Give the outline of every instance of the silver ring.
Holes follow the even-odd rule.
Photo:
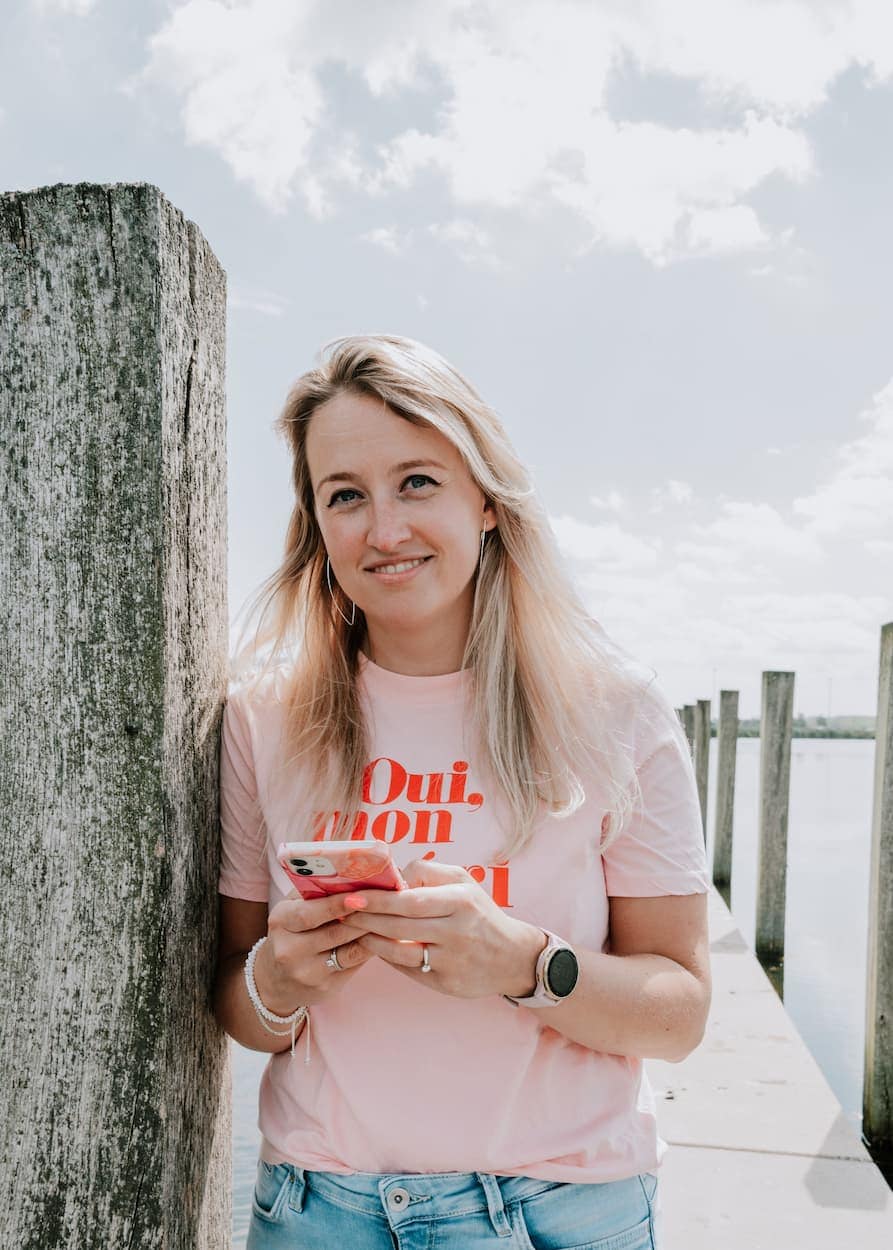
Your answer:
[[[337,948],[333,948],[325,962],[327,967],[340,972],[344,970],[339,961]]]
[[[421,965],[421,970],[424,974],[430,972],[432,969],[429,958],[428,946],[423,944],[423,961]]]

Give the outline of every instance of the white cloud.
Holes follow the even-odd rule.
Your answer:
[[[865,435],[844,445],[841,451],[842,470],[847,476],[856,477],[871,475],[893,475],[893,379],[888,384],[873,396],[871,407],[859,415],[860,419],[871,427]]]
[[[269,291],[232,287],[227,291],[227,309],[252,311],[263,315],[281,317],[290,304],[289,300],[275,293]]]
[[[603,496],[593,495],[589,496],[589,501],[595,508],[618,512],[623,510],[625,506],[623,496],[617,490],[613,489]]]
[[[673,129],[650,122],[617,122],[602,111],[593,111],[595,92],[580,82],[578,95],[562,113],[549,91],[536,89],[563,72],[562,65],[542,66],[520,53],[510,61],[487,44],[473,65],[457,67],[456,102],[448,111],[448,123],[437,136],[410,129],[387,146],[380,186],[407,188],[419,173],[433,169],[443,174],[458,204],[511,209],[532,217],[548,199],[568,208],[586,224],[591,243],[636,247],[657,264],[690,251],[727,250],[736,229],[738,245],[757,230],[754,210],[728,218],[724,233],[719,226],[723,214],[729,214],[737,200],[775,172],[799,181],[809,173],[811,160],[805,136],[749,109],[737,129]],[[580,155],[572,173],[555,159],[568,150]],[[702,229],[697,228],[698,214],[707,212]]]
[[[683,582],[692,585],[715,586],[717,582],[717,566],[721,567],[721,580],[724,586],[750,584],[753,580],[753,572],[736,568],[734,558],[730,559],[729,550],[716,548],[716,558],[710,563],[706,562],[698,563],[680,558],[675,565],[675,576]]]
[[[438,241],[452,246],[461,260],[471,267],[497,269],[502,268],[502,263],[492,250],[490,234],[468,218],[458,218],[444,223],[431,223],[428,227],[428,233]]]
[[[711,684],[703,678],[713,670],[717,687],[741,690],[741,716],[759,714],[760,674],[765,668],[796,671],[797,707],[808,711],[825,711],[830,664],[837,690],[849,690],[848,707],[836,706],[834,711],[872,714],[876,697],[876,672],[879,626],[893,614],[893,596],[849,595],[816,589],[770,591],[737,585],[732,552],[731,566],[718,578],[712,570],[706,578],[686,576],[699,568],[664,557],[658,567],[615,579],[586,571],[587,565],[579,563],[574,579],[590,611],[628,651],[656,667],[659,676],[674,675],[668,692],[677,704],[712,695]]]
[[[756,3],[750,0],[652,0],[644,5],[629,6],[628,45],[643,67],[697,81],[705,95],[751,103],[784,117],[804,116],[824,102],[832,81],[852,63],[867,67],[879,80],[893,72],[893,14],[887,0],[850,0],[846,3],[817,3],[813,0],[776,0],[772,3]]]
[[[645,0],[636,6],[561,0],[385,0],[373,5],[331,6],[319,0],[188,0],[176,6],[150,42],[149,62],[133,86],[156,84],[179,97],[187,141],[211,147],[276,212],[297,194],[317,218],[332,214],[345,187],[378,196],[409,188],[424,172],[439,172],[468,221],[474,208],[511,211],[535,223],[557,203],[583,223],[589,244],[636,248],[658,265],[687,254],[711,254],[766,246],[769,232],[746,197],[772,175],[800,181],[811,173],[812,155],[801,122],[822,103],[835,79],[851,65],[863,67],[871,81],[886,81],[893,72],[893,7],[883,0],[817,5],[811,0],[758,4],[748,0]],[[321,71],[334,62],[362,80],[374,100],[428,87],[445,94],[430,129],[397,129],[369,156],[354,131],[338,123]],[[690,83],[704,102],[704,126],[672,127],[657,119],[633,121],[611,112],[610,89],[620,66],[643,75],[668,75]],[[706,121],[718,100],[727,119],[721,128]]]
[[[651,502],[649,510],[653,512],[662,512],[667,505],[688,504],[692,502],[694,495],[692,486],[686,482],[678,480],[670,479],[664,487],[658,487],[651,490]]]
[[[589,609],[620,643],[658,669],[675,673],[677,700],[706,697],[702,675],[713,667],[721,683],[743,689],[752,715],[759,709],[759,672],[769,667],[797,671],[798,708],[824,711],[828,677],[855,702],[834,710],[869,713],[873,710],[879,627],[893,617],[893,381],[878,392],[858,420],[865,428],[842,445],[812,493],[775,507],[764,501],[718,499],[713,516],[703,520],[707,500],[699,498],[697,518],[686,507],[664,508],[662,504],[694,502],[690,484],[673,480],[642,494],[661,503],[660,509],[637,508],[635,499],[627,499],[624,512],[636,529],[613,522],[592,526],[565,515],[551,520],[562,549],[571,562],[574,580]],[[830,540],[844,542],[850,564],[874,560],[878,568],[872,594],[847,594],[840,588],[839,564]]]
[[[809,530],[815,534],[839,537],[888,531],[893,525],[893,479],[879,476],[851,477],[840,475],[825,484],[812,496],[799,498],[794,501],[794,510],[810,517]]]
[[[468,219],[456,219],[445,223],[433,223],[428,227],[430,234],[439,239],[474,244],[480,247],[486,247],[489,243],[487,232]]]
[[[272,210],[281,212],[290,197],[294,179],[300,173],[304,202],[314,215],[323,216],[329,206],[320,170],[309,163],[313,135],[323,119],[325,108],[323,92],[311,60],[298,54],[313,3],[284,4],[273,0],[251,0],[249,4],[227,5],[214,0],[189,0],[175,8],[159,31],[149,40],[150,61],[137,82],[160,81],[182,98],[182,119],[187,141],[220,151],[238,178],[249,183]]]
[[[79,17],[83,17],[93,10],[96,4],[96,0],[32,0],[32,5],[39,13],[56,12]]]
[[[814,656],[862,654],[877,646],[878,624],[889,605],[881,596],[854,596],[831,592],[796,594],[774,592],[770,593],[729,594],[725,601],[725,610],[731,618],[747,624],[747,632],[752,642],[766,655],[781,649],[800,652]]]
[[[590,525],[567,516],[549,518],[561,549],[566,555],[597,565],[601,572],[625,572],[654,566],[659,558],[661,540],[657,538],[646,540],[621,529],[615,522],[599,525]]]
[[[680,503],[686,503],[691,501],[693,497],[693,489],[690,484],[679,480],[669,479],[667,486],[667,491],[671,500]]]
[[[752,248],[769,240],[754,211],[749,205],[737,204],[723,208],[698,210],[691,215],[688,224],[688,240],[693,251],[716,252],[728,252]]]
[[[360,235],[360,239],[379,247],[396,255],[403,253],[408,245],[409,241],[409,231],[401,235],[399,229],[395,226],[375,228]]]
[[[836,464],[830,476],[810,495],[796,498],[792,505],[795,513],[808,519],[807,530],[814,535],[842,537],[884,537],[893,532],[893,380],[874,395],[871,406],[859,416],[870,427],[866,433],[843,444],[837,455]]]
[[[767,503],[728,500],[721,503],[719,514],[710,523],[692,525],[693,538],[678,543],[676,549],[679,555],[702,564],[717,567],[736,561],[784,557],[817,561],[822,556],[822,548],[815,536],[785,519],[779,511]]]

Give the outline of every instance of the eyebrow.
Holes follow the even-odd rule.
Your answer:
[[[434,459],[415,459],[400,462],[394,465],[391,470],[391,474],[397,474],[413,468],[426,467],[435,467],[447,472],[446,466]],[[323,478],[316,486],[316,494],[320,491],[325,484],[331,481],[342,481],[357,482],[361,480],[360,475],[347,471],[340,471],[330,474]]]

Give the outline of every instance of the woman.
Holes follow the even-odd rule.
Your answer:
[[[658,1172],[663,1152],[642,1058],[683,1059],[703,1037],[710,996],[706,911],[707,874],[696,789],[684,737],[667,699],[585,614],[561,566],[544,513],[495,413],[442,357],[409,339],[371,334],[336,340],[318,367],[298,378],[277,424],[293,453],[295,503],[282,566],[264,589],[270,655],[261,672],[232,689],[225,709],[221,761],[221,941],[214,1009],[223,1028],[245,1047],[272,1053],[260,1089],[261,1148],[248,1249],[430,1247],[655,1247]],[[275,860],[279,842],[325,837],[386,841],[410,888],[302,901]]]

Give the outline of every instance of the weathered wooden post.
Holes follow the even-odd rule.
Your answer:
[[[695,714],[694,705],[686,704],[682,708],[683,718],[683,724],[690,751],[694,753],[695,721]]]
[[[199,231],[152,186],[78,184],[0,196],[0,718],[0,832],[2,965],[0,969],[0,1245],[20,1250],[108,1247],[220,1250],[230,1244],[229,1052],[208,1005],[216,942],[219,724],[227,673],[225,419],[224,399],[225,275]]]
[[[702,699],[697,701],[694,713],[694,765],[701,813],[703,834],[706,844],[710,745],[711,735],[711,701]]]
[[[870,880],[865,1052],[862,1134],[874,1157],[893,1164],[893,621],[883,626],[881,633],[879,690],[875,740],[875,763]]]
[[[760,790],[756,936],[756,953],[781,995],[783,984],[784,930],[785,922],[787,838],[794,683],[794,672],[763,672],[762,677],[762,694],[760,736]]]
[[[724,690],[720,692],[720,708],[717,735],[718,751],[714,844],[713,853],[713,880],[719,889],[729,890],[731,880],[735,782],[738,728],[738,691]]]

